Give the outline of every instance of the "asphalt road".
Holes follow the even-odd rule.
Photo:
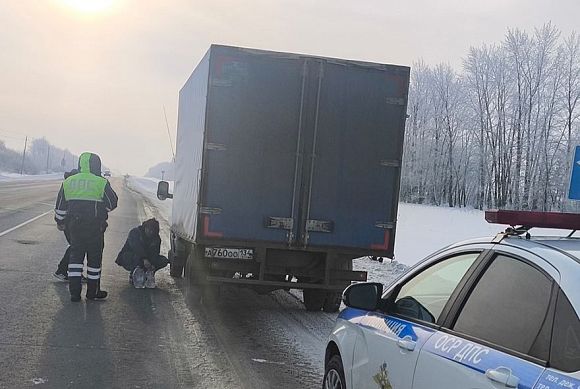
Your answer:
[[[66,247],[64,236],[56,229],[51,213],[10,232],[5,232],[51,209],[60,183],[0,183],[0,388],[79,388],[303,388],[320,387],[322,378],[322,362],[325,341],[334,321],[334,315],[306,312],[298,300],[284,291],[262,297],[247,289],[225,289],[216,303],[202,303],[198,292],[181,279],[173,280],[164,269],[157,276],[157,289],[135,289],[128,284],[128,273],[113,262],[131,228],[149,216],[157,216],[155,209],[138,195],[126,189],[121,180],[113,180],[112,185],[119,195],[119,208],[110,214],[104,253],[102,288],[110,293],[107,301],[70,302],[67,284],[54,279],[52,274]],[[162,224],[163,239],[167,238],[167,222]]]
[[[50,210],[54,208],[55,199],[60,185],[59,181],[24,181],[22,182],[0,182],[0,234],[5,231]]]

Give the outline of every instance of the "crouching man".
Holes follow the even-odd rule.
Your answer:
[[[136,288],[155,288],[155,272],[160,269],[164,268],[169,262],[165,256],[160,255],[161,240],[159,234],[159,223],[155,218],[144,221],[140,226],[134,228],[130,231],[125,244],[115,260],[117,264],[130,272],[129,277],[129,282]]]

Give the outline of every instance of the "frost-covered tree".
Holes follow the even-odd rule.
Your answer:
[[[459,73],[446,64],[430,67],[421,61],[414,64],[411,76],[401,196],[404,201],[421,202],[452,206],[473,206],[481,209],[494,207],[522,209],[563,209],[567,207],[566,194],[573,150],[580,140],[580,36],[575,33],[562,39],[560,31],[549,23],[529,33],[518,29],[509,30],[501,44],[472,47],[464,59],[464,66]]]

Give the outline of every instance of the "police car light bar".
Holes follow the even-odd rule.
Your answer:
[[[538,227],[541,228],[549,228],[575,230],[580,230],[580,214],[552,212],[520,211],[500,210],[490,210],[485,212],[485,218],[488,223],[509,225],[512,226],[522,226],[528,228]]]

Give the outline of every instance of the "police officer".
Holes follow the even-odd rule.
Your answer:
[[[69,231],[66,227],[66,223],[63,222],[65,218],[57,213],[55,217],[60,230],[62,227],[67,241],[69,245],[64,255],[59,263],[56,271],[53,275],[60,280],[64,281],[68,281],[68,269],[70,253],[70,235]],[[64,179],[67,179],[69,177],[78,173],[78,169],[73,169],[69,172],[64,172]]]
[[[86,296],[87,300],[103,299],[107,297],[107,292],[100,290],[100,282],[104,234],[108,212],[116,208],[118,199],[116,194],[106,179],[101,176],[101,161],[98,155],[86,152],[79,157],[79,173],[71,176],[64,180],[58,195],[55,211],[55,218],[59,230],[67,229],[70,235],[70,256],[68,268],[69,288],[71,295],[71,301],[76,302],[81,301],[81,278],[83,270],[85,255],[87,259],[87,287]]]

